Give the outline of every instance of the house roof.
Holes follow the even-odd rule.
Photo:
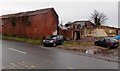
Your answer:
[[[74,25],[74,23],[83,22],[91,22],[88,20],[82,20],[80,21],[76,21],[72,22]]]
[[[65,24],[65,26],[68,26],[74,24],[79,24],[83,25],[87,22],[89,22],[93,25],[94,25],[91,21],[87,20],[82,20],[80,21],[76,21],[69,23]]]
[[[33,11],[22,12],[13,14],[2,15],[2,19],[3,18],[15,17],[28,16],[39,14],[44,14],[51,10],[55,10],[52,8],[44,8],[46,9],[42,9]]]

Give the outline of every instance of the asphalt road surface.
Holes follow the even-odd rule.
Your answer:
[[[2,47],[1,46],[0,48],[2,48],[2,67],[4,69],[118,69],[118,63],[116,62],[111,62],[107,61],[94,58],[92,58],[88,57],[75,54],[70,53],[63,51],[59,50],[61,49],[57,49],[54,47],[45,47],[38,45],[40,46],[37,46],[29,44],[17,42],[3,40],[2,43]]]

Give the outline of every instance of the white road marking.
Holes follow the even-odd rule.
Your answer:
[[[29,69],[31,69],[31,67],[19,62],[18,63],[18,64],[25,67]]]
[[[13,69],[14,69],[16,68],[11,65],[10,64],[8,68]]]
[[[17,52],[21,53],[26,54],[26,52],[20,51]]]
[[[7,48],[16,52],[18,52],[24,54],[28,54],[25,52],[21,51],[11,48]]]
[[[30,64],[26,64],[25,62],[18,62],[18,64],[25,67],[29,69],[31,69],[35,68],[35,66]]]
[[[10,65],[19,69],[23,69],[22,68],[18,66],[13,63],[10,63]]]
[[[75,68],[69,67],[66,68],[70,69],[74,69]]]
[[[32,65],[31,65],[32,68],[36,67]]]

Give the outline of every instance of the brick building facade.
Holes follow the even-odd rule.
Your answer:
[[[52,8],[48,8],[39,10],[33,11],[31,11],[19,13],[14,14],[2,15],[2,34],[7,35],[12,35],[22,37],[38,38],[42,38],[48,36],[48,35],[57,34],[56,31],[57,33],[58,25],[58,16],[54,9]]]

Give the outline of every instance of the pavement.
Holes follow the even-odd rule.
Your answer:
[[[2,48],[2,65],[2,69],[118,69],[118,63],[116,62],[108,61],[100,59],[90,57],[82,55],[80,55],[69,52],[58,49],[54,47],[44,47],[39,45],[39,46],[24,43],[9,41],[3,40],[2,43],[2,47],[1,46],[0,48]]]

